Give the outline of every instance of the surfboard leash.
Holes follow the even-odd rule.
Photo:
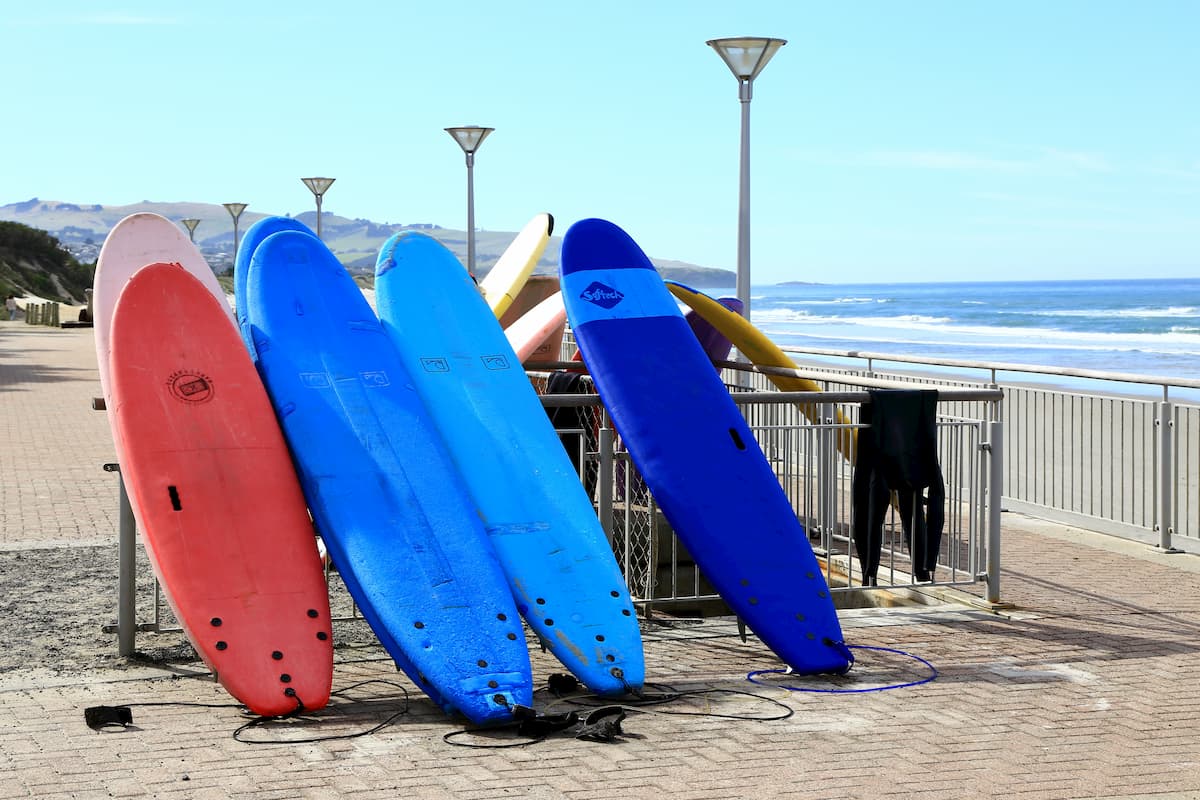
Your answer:
[[[296,700],[296,708],[286,714],[265,716],[257,715],[234,730],[231,735],[234,740],[244,744],[307,744],[361,737],[378,732],[409,712],[410,698],[408,691],[401,683],[379,679],[368,679],[329,693],[331,698],[346,698],[348,693],[362,686],[377,683],[398,689],[403,698],[402,707],[382,721],[364,730],[350,733],[306,738],[258,739],[246,738],[245,734],[252,729],[265,727],[273,723],[293,722],[299,720],[316,723],[320,720],[311,714],[304,716],[308,710],[295,692],[289,688],[290,696]],[[134,728],[132,708],[140,707],[182,707],[193,708],[238,709],[245,713],[249,713],[244,705],[236,703],[223,703],[219,704],[182,701],[146,701],[111,706],[103,705],[84,708],[85,725],[99,732],[115,728],[123,730]]]
[[[233,740],[246,744],[286,745],[319,743],[323,742],[352,739],[373,734],[393,724],[410,711],[410,696],[406,687],[396,682],[380,679],[367,679],[330,692],[330,698],[348,699],[350,703],[357,702],[347,697],[347,693],[368,684],[379,684],[398,689],[403,698],[402,707],[383,720],[366,729],[356,732],[305,738],[257,739],[244,738],[244,734],[251,729],[301,718],[304,710],[302,702],[297,698],[299,705],[297,710],[286,715],[259,717],[244,724],[233,732]],[[318,722],[318,718],[309,716],[305,721]]]
[[[707,717],[742,721],[763,722],[788,719],[796,712],[782,702],[752,692],[717,688],[690,690],[679,690],[667,684],[645,684],[637,693],[631,692],[617,704],[612,704],[612,698],[578,692],[580,685],[575,676],[555,673],[550,676],[545,690],[556,696],[551,704],[558,702],[586,708],[591,711],[570,710],[562,713],[540,712],[521,706],[514,706],[514,722],[506,725],[475,729],[461,729],[445,734],[442,740],[451,745],[479,749],[499,749],[528,746],[542,742],[560,733],[577,739],[610,743],[621,741],[626,734],[621,724],[631,713]],[[675,702],[702,697],[707,704],[713,697],[748,697],[773,707],[775,711],[768,714],[727,714],[711,710],[697,711],[665,709],[659,707]],[[515,741],[502,739],[514,733],[524,738]],[[478,737],[479,741],[469,742],[461,740],[468,735]]]
[[[915,661],[928,669],[928,674],[919,679],[887,685],[857,688],[824,688],[795,686],[761,680],[762,675],[788,675],[793,674],[790,669],[776,669],[758,670],[747,673],[746,680],[753,684],[795,692],[834,694],[850,694],[886,691],[917,686],[934,681],[940,675],[935,666],[927,660],[913,653],[893,648],[863,645],[850,645],[843,642],[842,646],[850,650],[872,651],[893,654]],[[848,671],[840,674],[846,675]]]

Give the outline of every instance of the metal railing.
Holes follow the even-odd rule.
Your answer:
[[[866,392],[789,392],[748,390],[730,373],[731,391],[775,471],[826,570],[826,579],[834,594],[913,587],[920,583],[913,573],[901,519],[893,508],[884,526],[883,558],[875,587],[864,587],[851,537],[851,491],[859,406],[870,399]],[[591,395],[543,395],[543,404],[550,408],[573,407],[578,421],[559,429],[576,461],[636,602],[645,607],[695,604],[719,600],[667,523],[639,475],[597,396]],[[974,418],[939,413],[937,431],[939,459],[946,488],[946,522],[932,585],[953,586],[985,581],[988,601],[999,602],[999,503],[987,503],[988,493],[1002,490],[1002,425],[993,407],[1003,396],[996,389],[940,389],[939,408],[977,406],[990,412]],[[538,391],[545,392],[546,372],[533,374]]]
[[[858,430],[858,406],[870,398],[865,392],[810,392],[744,391],[732,386],[734,397],[776,473],[825,568],[827,582],[835,594],[857,591],[878,592],[917,585],[901,520],[893,509],[884,524],[880,568],[875,587],[864,587],[851,539],[851,491],[854,451],[844,451],[848,432]],[[577,466],[636,603],[645,609],[719,601],[662,515],[596,394],[543,395],[543,403],[550,408],[574,408],[575,423],[556,426]],[[1000,507],[986,498],[1000,491],[1003,479],[1002,424],[993,414],[972,418],[940,413],[937,425],[939,458],[946,487],[946,521],[933,580],[922,585],[953,586],[985,581],[987,601],[999,602]],[[122,481],[120,489],[118,620],[114,627],[122,656],[134,653],[136,632],[178,630],[154,582],[151,620],[138,622],[135,524]],[[994,405],[1001,395],[994,390],[948,389],[939,392],[940,408],[965,404]],[[530,373],[535,386],[544,389],[546,374]],[[105,468],[120,473],[116,464]]]
[[[817,381],[831,391],[880,380],[1001,389],[1005,400],[992,411],[971,401],[945,410],[949,413],[971,417],[994,412],[1005,424],[1005,508],[1150,544],[1160,550],[1200,553],[1200,404],[1190,399],[1200,391],[1200,380],[1006,363],[927,358],[876,352],[789,348],[785,350],[803,369],[799,374]],[[1066,389],[1047,382],[1078,384],[1078,389]],[[753,386],[766,386],[765,376],[755,376]]]

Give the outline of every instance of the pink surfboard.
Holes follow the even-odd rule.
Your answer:
[[[173,610],[198,653],[227,690],[257,715],[275,716],[322,708],[329,698],[333,667],[332,634],[327,590],[304,497],[271,403],[235,326],[225,317],[229,306],[180,265],[156,263],[135,272],[122,289],[112,312],[108,415],[122,469],[144,545]]]
[[[555,341],[555,331],[560,332],[556,340],[561,342],[561,332],[566,322],[566,311],[560,291],[555,293],[539,303],[519,318],[504,331],[509,342],[522,363],[537,355],[547,360],[557,360],[560,355],[556,352],[549,352],[552,348],[546,345]],[[544,349],[545,354],[538,352]]]
[[[117,223],[106,238],[98,258],[93,284],[94,334],[102,392],[107,404],[111,391],[109,362],[112,314],[120,292],[136,271],[151,263],[177,263],[194,276],[220,301],[220,305],[236,329],[236,323],[225,293],[212,270],[199,251],[179,226],[159,214],[140,212],[126,217]]]

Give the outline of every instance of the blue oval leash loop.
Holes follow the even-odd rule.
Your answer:
[[[784,675],[791,674],[785,669],[773,669],[752,671],[747,674],[746,678],[750,683],[797,692],[837,694],[865,693],[891,690],[916,686],[935,680],[939,674],[937,669],[927,660],[909,652],[887,647],[859,645],[843,645],[849,649],[881,652],[895,654],[918,662],[928,669],[930,674],[921,679],[902,683],[864,688],[816,688],[792,686],[761,680],[759,676],[770,675]]]

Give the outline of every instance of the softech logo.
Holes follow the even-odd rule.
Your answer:
[[[182,370],[174,373],[168,378],[167,384],[170,392],[176,399],[190,403],[205,403],[213,397],[214,389],[211,378],[203,373],[187,370]]]
[[[622,301],[624,296],[621,292],[595,280],[581,293],[580,298],[606,309],[611,309]]]

